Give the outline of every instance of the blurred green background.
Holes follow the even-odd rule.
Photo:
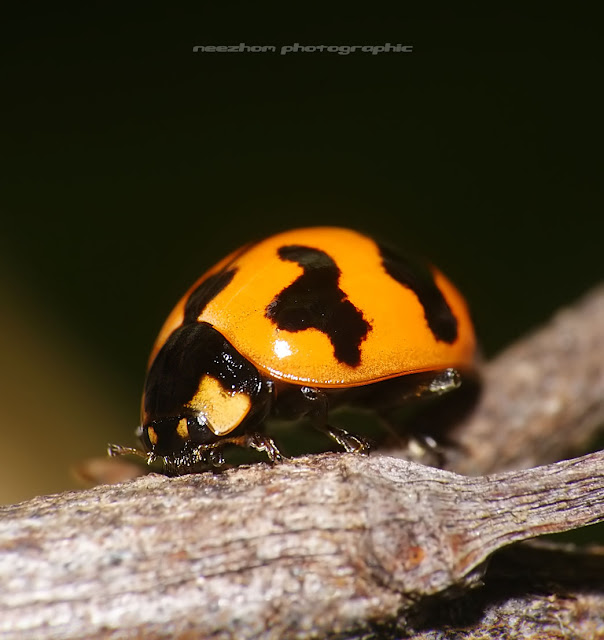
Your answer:
[[[0,467],[0,501],[8,502],[76,486],[68,468],[85,457],[103,455],[107,441],[132,443],[147,356],[160,324],[182,293],[203,271],[228,252],[251,239],[296,226],[334,224],[355,227],[431,258],[458,284],[471,303],[486,355],[490,356],[602,280],[602,101],[597,26],[560,19],[528,19],[503,11],[488,20],[447,10],[428,21],[382,9],[311,18],[290,6],[288,14],[262,14],[251,4],[143,13],[125,7],[110,13],[94,2],[68,13],[54,6],[6,18],[1,67],[4,106],[0,205],[0,418],[3,437],[3,463]],[[239,44],[382,45],[386,42],[413,45],[413,53],[289,53],[192,53],[193,45]]]

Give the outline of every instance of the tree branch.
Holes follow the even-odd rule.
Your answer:
[[[475,640],[500,640],[504,638],[537,638],[578,640],[583,639],[595,640],[604,636],[604,547],[581,549],[573,546],[531,541],[510,547],[496,554],[489,566],[488,578],[482,588],[473,590],[454,600],[435,598],[431,604],[424,602],[408,615],[405,628],[396,634],[392,628],[386,628],[384,637],[407,637],[406,632],[411,627],[413,640]]]
[[[483,392],[473,413],[458,425],[453,436],[459,446],[447,452],[449,468],[459,473],[475,475],[508,469],[526,468],[550,462],[583,451],[604,423],[604,286],[600,286],[573,306],[558,313],[546,326],[515,343],[485,367]]]
[[[592,637],[604,610],[602,552],[550,551],[557,561],[544,561],[548,554],[514,546],[497,555],[481,586],[488,556],[510,543],[604,520],[604,452],[547,466],[480,477],[467,477],[383,455],[326,454],[304,457],[271,467],[262,463],[217,474],[208,473],[175,478],[150,475],[133,482],[40,498],[0,509],[0,635],[4,638],[203,638],[368,637],[374,632],[383,637],[445,638],[452,627],[459,630],[457,637],[501,637],[502,629],[546,630],[544,637],[565,637],[560,630],[571,624],[576,637]],[[592,435],[603,412],[604,289],[599,290],[571,311],[557,317],[547,328],[513,347],[487,368],[485,394],[475,413],[455,433],[473,462],[468,463],[458,450],[447,451],[450,466],[474,472],[517,465],[559,454],[566,446],[564,437],[556,434],[575,425],[572,446]],[[564,570],[566,557],[574,558],[566,566],[600,567],[579,577]],[[546,435],[552,439],[533,454],[514,450],[537,442]],[[497,461],[495,441],[508,452]],[[526,555],[534,561],[527,576]],[[470,635],[482,629],[492,635]]]

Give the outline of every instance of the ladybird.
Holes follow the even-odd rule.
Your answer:
[[[295,420],[303,415],[347,451],[366,451],[367,441],[328,423],[328,410],[343,403],[373,407],[380,413],[413,397],[443,393],[458,387],[463,373],[472,371],[477,344],[468,308],[461,294],[439,270],[401,254],[356,231],[332,226],[290,230],[245,246],[227,256],[195,282],[169,315],[151,351],[142,401],[142,422],[137,432],[145,451],[113,446],[112,454],[139,453],[150,461],[161,460],[167,473],[178,474],[221,465],[224,444],[233,444],[265,452],[272,463],[282,458],[276,443],[261,428],[270,415]]]

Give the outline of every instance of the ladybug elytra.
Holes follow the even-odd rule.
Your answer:
[[[439,270],[398,254],[362,234],[344,228],[318,227],[288,231],[242,247],[211,268],[192,286],[170,314],[152,348],[143,395],[142,421],[138,431],[148,461],[161,459],[167,472],[180,473],[221,464],[223,446],[228,443],[264,451],[272,462],[282,458],[279,449],[262,428],[267,417],[310,417],[314,426],[329,435],[347,451],[364,451],[366,441],[328,423],[328,410],[343,403],[386,406],[413,396],[442,393],[459,386],[460,374],[473,368],[476,344],[472,322],[463,297]],[[131,453],[135,450],[114,446],[113,453]]]

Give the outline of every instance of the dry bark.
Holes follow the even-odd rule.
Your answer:
[[[604,422],[604,286],[600,286],[572,307],[558,312],[547,325],[512,345],[485,367],[483,391],[474,412],[457,426],[455,437],[459,446],[448,451],[447,467],[459,473],[475,475],[508,469],[526,468],[560,459],[584,451]]]
[[[604,519],[604,452],[546,466],[479,477],[468,477],[382,455],[326,454],[301,458],[273,467],[261,463],[217,474],[201,474],[171,479],[152,475],[128,483],[39,498],[0,510],[0,638],[282,638],[286,637],[397,638],[591,638],[604,637],[604,557],[600,549],[583,550],[514,545],[497,553],[485,575],[486,561],[496,550],[537,535],[585,526]],[[559,457],[592,437],[604,413],[604,289],[600,289],[529,338],[518,343],[487,367],[484,394],[475,411],[454,433],[458,445],[445,451],[449,468],[475,474],[526,466]]]

